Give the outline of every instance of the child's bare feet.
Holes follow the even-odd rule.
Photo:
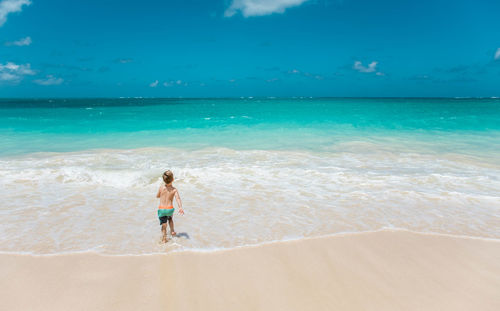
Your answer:
[[[162,243],[167,243],[168,241],[168,240],[167,236],[163,236],[162,241]]]
[[[172,232],[171,233],[172,236],[176,236],[177,233],[174,231]]]

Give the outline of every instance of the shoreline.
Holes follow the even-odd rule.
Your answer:
[[[376,230],[353,232],[344,232],[332,233],[316,236],[291,238],[289,239],[267,241],[255,244],[251,244],[231,247],[199,248],[186,248],[167,250],[161,252],[149,253],[127,253],[123,254],[107,253],[103,253],[92,250],[71,251],[56,253],[37,253],[0,251],[0,256],[7,255],[20,256],[43,257],[69,256],[74,255],[91,255],[111,257],[125,257],[132,256],[136,257],[147,256],[166,256],[175,253],[196,253],[207,254],[230,251],[249,248],[257,248],[270,245],[285,243],[291,243],[319,239],[334,238],[355,235],[375,234],[381,232],[398,233],[400,232],[418,235],[444,237],[462,239],[467,239],[485,241],[495,243],[500,243],[500,238],[471,236],[434,232],[421,232],[403,228],[383,228]],[[173,238],[169,238],[169,244]]]
[[[231,308],[241,310],[297,310],[306,308],[323,310],[500,310],[500,241],[417,233],[403,230],[383,230],[381,231],[309,238],[210,252],[185,251],[146,255],[109,255],[93,253],[42,255],[0,254],[0,274],[4,297],[0,301],[0,309],[13,310],[117,310],[158,310],[166,308],[185,310],[218,310]]]

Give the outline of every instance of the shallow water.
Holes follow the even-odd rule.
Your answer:
[[[161,252],[166,250],[228,248],[279,240],[345,232],[371,231],[387,227],[479,237],[500,238],[500,100],[406,99],[339,99],[129,100],[67,100],[0,101],[0,194],[3,199],[0,205],[0,251],[44,254],[92,250],[114,254],[139,254]],[[174,217],[177,231],[183,234],[165,246],[159,244],[160,230],[156,216],[157,200],[155,196],[164,169],[173,169],[187,215]]]

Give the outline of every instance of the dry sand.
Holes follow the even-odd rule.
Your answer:
[[[500,310],[500,242],[483,240],[419,234],[402,231],[377,232],[299,240],[208,253],[184,252],[145,256],[106,256],[95,254],[58,255],[54,256],[0,255],[0,310],[278,310],[480,310]]]

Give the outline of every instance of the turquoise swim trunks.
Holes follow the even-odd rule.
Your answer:
[[[158,209],[158,216],[159,218],[167,216],[172,216],[175,210],[175,208],[170,208],[172,209]]]
[[[161,225],[172,219],[172,216],[175,210],[174,208],[169,208],[171,209],[158,209],[158,217]]]

